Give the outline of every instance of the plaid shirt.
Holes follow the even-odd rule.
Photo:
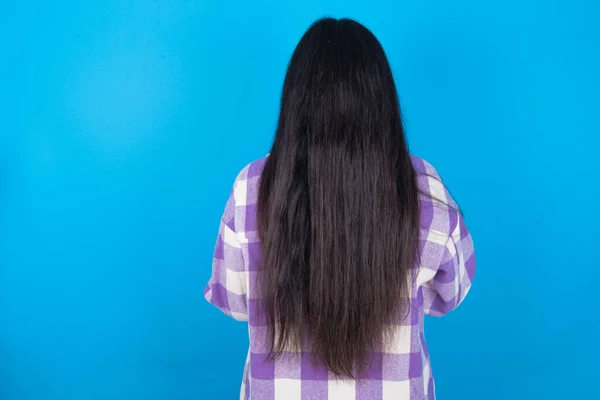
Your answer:
[[[257,271],[260,267],[260,244],[257,232],[256,211],[258,183],[266,158],[253,162],[243,169],[237,178],[223,215],[214,254],[212,276],[205,289],[205,298],[232,318],[249,323],[250,346],[245,366],[240,398],[256,400],[288,400],[405,399],[410,400],[435,398],[433,377],[423,331],[424,315],[442,316],[457,307],[469,291],[475,271],[475,262],[472,240],[457,208],[434,168],[425,161],[413,156],[413,163],[417,172],[421,196],[420,264],[411,289],[411,309],[407,319],[395,325],[396,338],[386,351],[370,354],[371,368],[356,380],[338,380],[325,369],[312,367],[309,354],[301,351],[289,351],[274,361],[265,360],[269,351],[266,338],[267,327],[260,313],[255,312],[261,307],[256,288]]]

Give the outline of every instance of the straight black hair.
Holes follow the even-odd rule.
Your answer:
[[[314,23],[303,36],[292,55],[285,78],[275,139],[260,181],[257,211],[259,235],[262,243],[262,264],[258,282],[264,316],[269,324],[270,356],[272,360],[291,347],[310,351],[313,363],[324,365],[336,376],[352,378],[368,367],[369,351],[381,351],[393,329],[392,324],[408,314],[412,272],[417,258],[419,225],[419,198],[415,173],[405,139],[398,98],[392,73],[382,46],[368,29],[354,20],[325,18]]]

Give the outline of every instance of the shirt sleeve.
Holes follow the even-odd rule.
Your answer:
[[[220,226],[212,262],[212,275],[204,291],[206,300],[217,307],[226,314],[239,321],[248,321],[247,294],[248,281],[243,257],[242,248],[236,234],[235,225],[235,200],[232,192],[226,205],[225,210],[220,222]]]
[[[426,315],[441,316],[457,308],[469,292],[475,272],[475,258],[472,238],[464,223],[465,222],[459,212],[456,227],[448,238],[444,248],[441,263],[431,279],[422,283],[424,311]]]

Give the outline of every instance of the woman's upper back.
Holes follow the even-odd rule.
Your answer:
[[[419,254],[410,288],[410,299],[398,299],[410,303],[408,312],[391,321],[393,337],[386,340],[387,346],[368,352],[368,366],[353,380],[341,380],[321,365],[313,364],[309,350],[304,346],[288,349],[275,359],[270,359],[269,326],[262,311],[263,304],[258,288],[258,278],[261,266],[261,245],[257,228],[257,206],[259,182],[267,157],[247,165],[238,176],[223,215],[213,261],[213,275],[205,290],[206,299],[232,317],[249,323],[250,346],[242,391],[242,395],[257,399],[301,399],[310,398],[329,399],[366,398],[374,399],[389,396],[410,399],[433,398],[433,382],[427,349],[423,334],[423,316],[427,314],[437,316],[445,314],[458,306],[469,290],[475,269],[472,241],[456,204],[447,191],[435,169],[426,161],[413,156],[412,161],[417,177],[420,194],[420,215]]]

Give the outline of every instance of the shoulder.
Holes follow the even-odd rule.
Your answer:
[[[267,160],[268,156],[253,161],[245,166],[238,174],[235,180],[233,191],[236,205],[252,205],[257,203],[259,180]]]
[[[421,207],[421,223],[424,228],[428,228],[448,234],[452,232],[456,226],[460,214],[458,206],[445,185],[438,171],[432,164],[425,160],[416,156],[411,156],[417,177]]]
[[[269,156],[265,156],[265,157],[255,160],[246,165],[239,173],[236,179],[236,183],[241,181],[245,181],[250,179],[257,178],[261,175],[267,160]]]
[[[418,176],[428,176],[436,179],[441,180],[440,176],[437,170],[433,166],[433,165],[424,159],[414,155],[411,155],[411,160],[413,164],[415,171]]]

